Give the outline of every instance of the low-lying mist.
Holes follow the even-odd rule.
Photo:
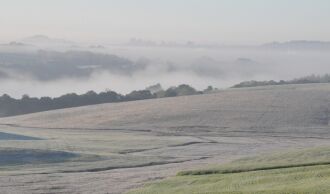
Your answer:
[[[148,47],[123,45],[73,46],[50,48],[33,46],[26,44],[13,43],[0,46],[0,76],[1,94],[5,93],[15,97],[20,97],[24,94],[37,97],[46,96],[52,97],[74,92],[80,94],[90,90],[99,91],[112,90],[123,94],[142,89],[154,84],[159,83],[166,87],[182,84],[188,84],[201,90],[210,85],[221,89],[229,87],[242,81],[255,80],[286,80],[308,75],[330,73],[330,59],[329,50],[317,50],[313,49],[305,50],[283,48],[277,49],[261,47],[225,47],[221,48],[159,47]]]

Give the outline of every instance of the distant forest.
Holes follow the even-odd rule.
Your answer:
[[[126,95],[119,94],[113,91],[107,91],[99,93],[93,92],[95,91],[90,91],[84,94],[80,95],[74,93],[66,94],[56,98],[46,97],[37,98],[33,97],[29,97],[28,95],[23,95],[21,99],[15,99],[6,94],[2,95],[0,98],[0,117],[4,117],[38,112],[50,110],[91,105],[106,103],[122,102],[138,100],[158,98],[201,94],[205,93],[209,93],[215,90],[217,90],[210,86],[203,91],[198,91],[192,87],[188,85],[183,84],[176,87],[171,87],[163,91],[161,84],[157,84],[147,88],[144,90],[134,91]]]
[[[256,80],[242,82],[236,85],[232,86],[232,88],[238,88],[251,87],[262,86],[279,85],[298,84],[318,83],[330,83],[330,75],[328,74],[324,74],[326,75],[312,75],[299,78],[287,81],[282,80],[278,81],[271,80],[269,81],[254,81]]]

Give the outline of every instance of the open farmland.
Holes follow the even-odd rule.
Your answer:
[[[329,110],[330,96],[330,83],[305,85],[273,86],[242,89],[229,89],[214,94],[190,96],[98,105],[44,112],[0,119],[0,193],[122,193],[151,181],[173,176],[179,171],[189,170],[226,162],[245,157],[285,150],[296,150],[308,147],[330,146]]]
[[[151,184],[147,184],[144,188],[133,191],[130,193],[151,194],[155,193],[160,194],[175,193],[182,194],[207,193],[226,194],[235,193],[254,194],[258,193],[269,194],[287,193],[294,194],[311,193],[328,194],[330,190],[330,148],[318,148],[316,149],[308,149],[295,152],[280,153],[269,155],[239,159],[228,164],[222,165],[215,168],[209,169],[181,172],[176,177],[161,181]]]

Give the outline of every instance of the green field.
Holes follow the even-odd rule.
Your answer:
[[[241,193],[252,194],[256,194],[260,193],[267,194],[300,194],[309,193],[326,194],[330,193],[330,148],[320,148],[316,149],[304,150],[294,152],[280,153],[273,155],[266,155],[255,157],[251,157],[238,160],[231,163],[207,169],[181,172],[175,177],[162,181],[145,185],[145,187],[134,191],[129,192],[129,194],[163,194],[175,193],[182,194],[205,193],[237,194]]]

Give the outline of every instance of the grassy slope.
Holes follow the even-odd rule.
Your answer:
[[[322,148],[318,149],[308,150],[303,151],[280,154],[269,156],[263,156],[238,160],[226,165],[216,167],[211,169],[181,172],[179,176],[155,183],[150,184],[141,189],[129,193],[134,194],[140,193],[147,194],[155,193],[159,194],[176,193],[180,194],[207,193],[240,193],[255,194],[259,193],[272,194],[277,194],[281,193],[286,194],[321,193],[325,194],[330,193],[330,165],[325,163],[330,163],[330,148]],[[270,170],[260,170],[268,168]]]
[[[235,173],[251,171],[264,170],[268,170],[281,168],[300,167],[307,166],[326,165],[330,164],[330,148],[316,148],[312,149],[309,149],[298,151],[282,153],[278,153],[269,155],[263,155],[256,157],[252,157],[244,158],[231,162],[231,163],[213,167],[212,168],[196,170],[179,172],[178,175],[195,175],[216,174],[220,174]]]

